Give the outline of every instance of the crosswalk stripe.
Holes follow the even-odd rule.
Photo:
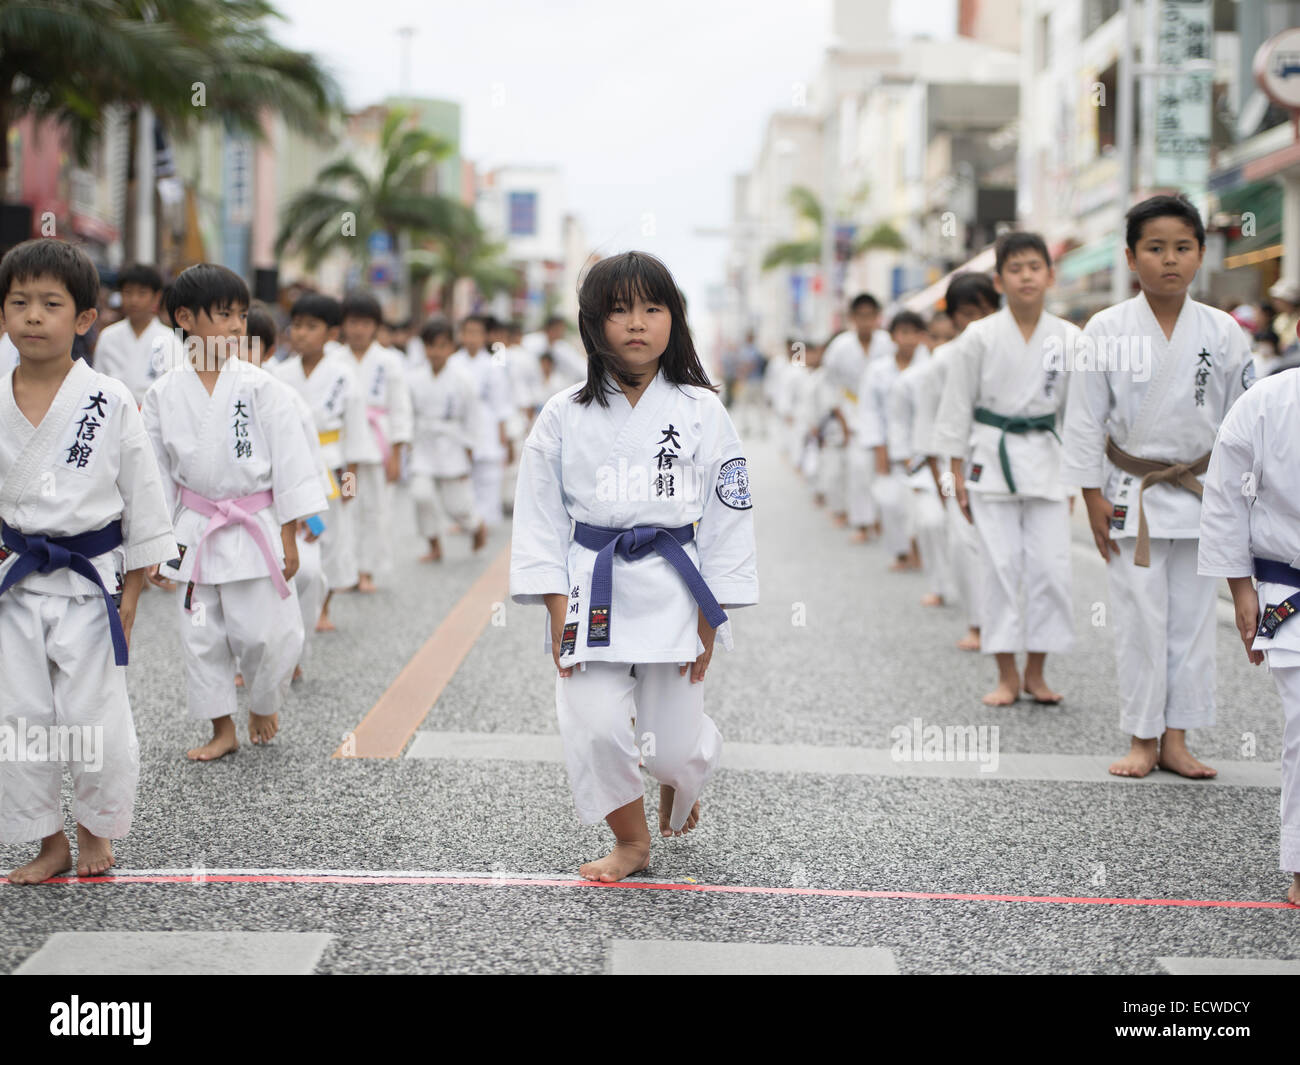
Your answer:
[[[16,975],[145,975],[149,974],[256,975],[310,975],[333,936],[323,933],[169,931],[165,932],[81,931],[52,933],[42,946],[13,970]]]
[[[613,939],[606,946],[606,969],[612,975],[785,975],[898,975],[898,967],[892,951],[882,948],[736,942],[713,942],[682,940],[641,940]]]
[[[1158,957],[1158,961],[1165,970],[1174,975],[1300,975],[1300,959],[1242,958],[1187,957]]]

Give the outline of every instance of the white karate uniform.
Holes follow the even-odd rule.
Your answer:
[[[900,556],[909,553],[912,534],[911,492],[906,473],[907,448],[897,454],[891,453],[889,446],[890,428],[889,408],[891,390],[902,372],[893,355],[868,362],[856,388],[858,398],[856,436],[858,447],[875,472],[871,493],[879,508],[884,546],[891,555]],[[876,458],[873,450],[885,446],[891,472],[882,476],[876,468]],[[926,349],[918,347],[909,366],[924,362],[929,358]]]
[[[20,355],[16,346],[7,332],[0,336],[0,375],[6,375],[20,363]]]
[[[422,371],[413,371],[409,380],[415,415],[415,423],[410,466],[410,491],[420,535],[426,539],[441,539],[453,520],[467,533],[475,532],[481,520],[476,509],[470,476],[472,468],[469,452],[478,438],[481,413],[474,380],[463,366],[449,363],[438,373],[426,362]]]
[[[948,563],[953,585],[963,605],[968,626],[978,628],[980,621],[980,588],[984,564],[979,534],[972,523],[966,520],[957,503],[955,495],[949,488],[948,494],[942,497],[947,529]],[[914,389],[915,415],[914,428],[914,446],[918,453],[938,458],[942,484],[946,458],[939,455],[934,439],[934,427],[947,378],[948,369],[958,350],[959,337],[936,347],[929,360],[918,368]]]
[[[298,664],[305,667],[310,659],[316,624],[320,616],[328,586],[324,571],[320,537],[308,541],[306,531],[300,531],[297,540],[299,564],[294,577],[294,588],[298,599],[304,630],[304,645]],[[331,489],[330,476],[320,445],[312,409],[299,392],[287,383],[272,375],[284,389],[295,409],[315,467],[320,473],[323,498],[327,499]],[[328,508],[318,516],[326,522]]]
[[[1006,451],[1016,490],[1012,495],[1002,471],[999,453],[1000,429],[973,420],[979,406],[1005,417],[1053,416],[1059,424],[1067,393],[1068,375],[1046,359],[1056,345],[1070,345],[1080,332],[1073,324],[1043,311],[1030,339],[1026,342],[1009,308],[1004,308],[968,326],[949,360],[947,376],[934,430],[934,445],[941,456],[969,459],[967,481],[969,504],[982,545],[980,595],[981,650],[985,653],[1059,653],[1070,649],[1075,635],[1070,598],[1071,578],[1068,500],[1061,481],[1061,445],[1050,431],[1005,434]]]
[[[873,524],[880,518],[879,508],[871,489],[875,478],[874,459],[856,432],[859,390],[864,372],[870,363],[893,354],[894,346],[887,331],[876,329],[866,349],[852,327],[834,337],[823,353],[822,368],[833,395],[833,408],[841,411],[852,434],[838,447],[843,453],[839,458],[837,474],[843,479],[843,486],[835,492],[844,505],[834,509],[847,510],[850,525],[857,527]]]
[[[1165,462],[1192,462],[1210,450],[1224,415],[1250,382],[1250,354],[1241,329],[1228,314],[1187,298],[1168,340],[1142,294],[1093,315],[1072,357],[1071,383],[1065,423],[1062,473],[1068,484],[1100,489],[1110,503],[1128,508],[1109,535],[1120,544],[1120,554],[1108,562],[1123,731],[1139,738],[1156,738],[1168,728],[1207,728],[1215,723],[1215,586],[1212,578],[1198,576],[1196,540],[1199,534],[1201,501],[1195,494],[1175,485],[1154,484],[1143,494],[1151,548],[1150,568],[1133,564],[1140,479],[1118,469],[1105,456],[1106,435],[1132,456]],[[1144,375],[1131,350],[1134,344],[1145,357],[1147,340],[1151,359]],[[1130,344],[1128,360],[1119,358],[1118,343]],[[1210,364],[1200,384],[1203,360]]]
[[[406,371],[400,355],[375,341],[360,359],[348,352],[356,370],[358,388],[362,396],[367,429],[356,442],[357,493],[352,516],[358,571],[375,576],[387,574],[392,567],[392,486],[387,479],[384,463],[395,444],[410,444],[412,433],[412,411]]]
[[[174,555],[176,547],[161,478],[134,399],[124,385],[75,360],[39,426],[33,427],[14,401],[11,371],[0,377],[0,519],[22,535],[73,536],[100,529],[118,519],[122,522],[123,545],[90,560],[110,594],[121,592],[126,572],[157,564]],[[102,765],[71,760],[75,819],[99,837],[120,838],[130,830],[139,765],[138,747],[128,697],[125,668],[115,664],[106,604],[98,585],[64,567],[45,574],[33,572],[0,596],[0,724],[26,748],[31,729],[42,729],[51,743],[60,726],[97,728]],[[43,838],[62,828],[61,761],[8,760],[0,758],[0,842],[10,844]],[[0,582],[20,558],[0,546]]]
[[[911,527],[917,542],[926,581],[931,593],[950,601],[954,593],[950,572],[946,513],[924,452],[916,449],[916,424],[919,399],[918,386],[929,359],[919,361],[914,357],[908,367],[897,375],[889,391],[887,407],[887,451],[891,458],[902,464],[911,518]]]
[[[481,349],[474,357],[462,348],[452,356],[453,363],[469,372],[474,381],[482,415],[479,422],[479,434],[474,447],[472,478],[476,508],[489,529],[499,525],[502,520],[501,492],[507,453],[500,437],[500,422],[508,423],[513,411],[513,402],[508,374],[502,361],[494,359],[488,349]]]
[[[679,830],[718,760],[721,740],[697,693],[687,691],[676,665],[693,662],[704,649],[697,633],[699,610],[679,573],[656,552],[633,561],[614,556],[608,646],[587,646],[591,588],[596,552],[570,539],[570,520],[611,528],[696,526],[694,538],[682,547],[724,609],[757,603],[758,587],[751,503],[743,450],[725,408],[711,390],[667,383],[661,373],[652,380],[634,407],[615,389],[607,407],[574,403],[577,387],[548,400],[525,444],[515,505],[510,590],[515,603],[543,603],[545,594],[563,594],[570,601],[561,643],[560,665],[580,667],[557,684],[557,709],[577,809],[584,823],[594,823],[638,795],[637,746],[629,737],[628,710],[637,714],[637,736],[652,732],[653,745],[640,744],[639,752],[652,776],[677,790],[670,824]],[[716,638],[731,648],[731,622],[721,624]],[[545,626],[545,649],[551,653],[549,615]],[[635,663],[636,684],[625,679]]]
[[[1300,569],[1300,397],[1300,373],[1290,370],[1257,382],[1233,404],[1221,424],[1205,479],[1200,521],[1198,573],[1208,578],[1251,577],[1254,557],[1272,559]],[[1281,699],[1284,717],[1281,801],[1281,869],[1300,873],[1300,619],[1293,615],[1279,626],[1272,638],[1257,634],[1251,649],[1263,651]],[[1300,586],[1259,580],[1257,590],[1261,611],[1295,595]]]
[[[95,370],[122,381],[132,393],[138,407],[143,401],[144,394],[160,375],[181,364],[185,357],[185,348],[174,332],[155,317],[138,337],[128,320],[124,318],[103,328],[96,343],[93,358]]]
[[[262,367],[235,359],[226,359],[211,397],[189,362],[158,379],[146,394],[142,412],[173,509],[180,558],[163,572],[183,582],[192,582],[190,611],[179,596],[181,642],[185,655],[190,716],[207,720],[235,713],[235,659],[243,672],[252,712],[266,716],[281,710],[304,643],[303,620],[291,585],[283,599],[269,573],[284,566],[280,526],[326,509],[321,472],[306,442],[298,412],[280,384]],[[235,522],[217,529],[198,547],[210,518],[182,502],[182,488],[216,503],[270,490],[274,501],[252,515],[272,555],[270,564],[246,525]],[[200,581],[194,582],[196,564],[200,570]]]
[[[301,357],[292,355],[275,366],[273,371],[279,380],[289,385],[307,401],[313,413],[322,459],[333,480],[327,493],[328,512],[325,532],[320,539],[322,565],[328,589],[351,588],[359,581],[352,512],[356,504],[356,486],[346,481],[344,468],[366,452],[371,435],[365,412],[364,399],[359,390],[354,360],[345,348],[336,348],[325,355],[309,375],[305,374]]]

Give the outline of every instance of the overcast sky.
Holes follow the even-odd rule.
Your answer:
[[[769,112],[790,105],[793,83],[812,81],[830,36],[831,0],[662,0],[654,5],[593,0],[465,0],[459,4],[381,0],[274,0],[288,21],[274,32],[285,45],[315,53],[338,78],[350,108],[364,107],[401,91],[399,26],[414,26],[410,70],[411,94],[455,100],[462,105],[462,153],[484,169],[503,164],[556,165],[564,174],[568,210],[580,216],[591,248],[604,254],[638,247],[663,257],[688,296],[698,336],[706,325],[701,312],[707,287],[722,280],[726,240],[695,235],[696,227],[723,227],[730,218],[732,176],[752,166]],[[956,0],[895,3],[894,32],[950,36]],[[652,214],[655,234],[643,236],[642,219]]]

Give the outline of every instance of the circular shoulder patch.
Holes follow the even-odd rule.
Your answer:
[[[723,463],[720,470],[716,490],[719,499],[728,507],[739,510],[751,509],[752,505],[746,461],[744,457],[737,457]]]
[[[1244,389],[1248,389],[1256,382],[1256,368],[1253,356],[1245,361],[1241,377],[1242,384]]]

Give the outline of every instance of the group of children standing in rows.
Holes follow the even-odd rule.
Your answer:
[[[1043,310],[1053,275],[1050,253],[1036,233],[1010,232],[997,242],[995,275],[957,274],[948,288],[945,308],[958,335],[930,352],[918,344],[926,323],[906,311],[878,330],[879,303],[865,295],[852,303],[853,328],[799,360],[769,363],[768,395],[781,413],[816,491],[863,540],[877,527],[898,569],[924,567],[930,606],[959,598],[970,630],[957,646],[995,656],[998,680],[983,703],[1006,707],[1026,695],[1040,705],[1063,701],[1045,680],[1045,658],[1073,646],[1070,519],[1074,488],[1081,491],[1093,540],[1106,565],[1117,660],[1121,728],[1130,738],[1129,751],[1109,768],[1116,776],[1143,777],[1158,767],[1195,779],[1217,775],[1187,749],[1186,731],[1215,724],[1216,577],[1228,578],[1239,632],[1251,663],[1268,662],[1284,705],[1281,868],[1294,874],[1288,899],[1300,905],[1300,622],[1283,624],[1300,604],[1300,376],[1290,370],[1256,384],[1248,338],[1229,314],[1195,301],[1187,294],[1204,256],[1205,230],[1198,212],[1183,196],[1154,196],[1127,214],[1127,259],[1141,292],[1092,316],[1083,330]]]

